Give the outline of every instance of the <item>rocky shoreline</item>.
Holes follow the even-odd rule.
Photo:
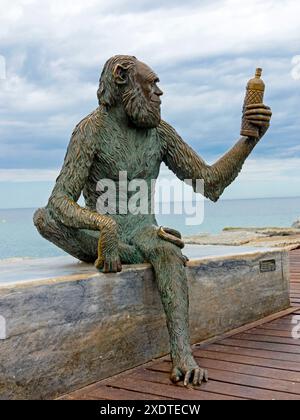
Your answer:
[[[298,221],[298,225],[295,224],[290,228],[266,227],[262,228],[225,227],[219,234],[209,234],[205,233],[191,236],[183,237],[186,244],[236,246],[247,245],[247,246],[270,247],[286,247],[290,249],[294,249],[300,247],[300,221]]]

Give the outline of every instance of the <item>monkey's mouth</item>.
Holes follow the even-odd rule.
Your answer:
[[[159,100],[152,100],[151,102],[154,106],[159,107],[161,106],[161,101]]]

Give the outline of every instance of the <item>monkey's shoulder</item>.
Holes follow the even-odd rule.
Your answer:
[[[98,108],[92,112],[80,121],[76,126],[72,133],[72,138],[79,138],[83,141],[93,141],[97,136],[103,126],[103,121],[104,119],[101,110]]]
[[[179,136],[175,129],[168,123],[166,121],[162,120],[161,121],[158,127],[157,128],[157,133],[161,142],[163,145],[168,143],[168,142],[173,140],[174,138],[178,138]]]

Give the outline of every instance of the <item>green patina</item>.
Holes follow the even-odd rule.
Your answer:
[[[114,56],[106,63],[101,76],[98,93],[99,107],[79,123],[72,134],[62,169],[46,207],[36,211],[34,222],[41,235],[78,259],[87,262],[96,262],[96,267],[106,272],[120,272],[122,263],[131,264],[148,262],[152,264],[165,312],[170,339],[170,347],[173,366],[171,377],[174,382],[183,379],[186,385],[191,381],[196,385],[207,379],[207,372],[199,367],[193,357],[190,345],[188,321],[188,290],[185,270],[186,258],[181,252],[182,244],[179,232],[166,228],[159,230],[154,214],[123,214],[103,215],[95,211],[99,194],[96,187],[98,181],[107,177],[114,181],[119,190],[119,171],[127,171],[127,180],[144,179],[150,189],[158,175],[161,163],[165,163],[181,180],[192,179],[195,188],[197,179],[204,179],[204,195],[215,202],[226,188],[236,177],[259,138],[242,137],[235,146],[213,165],[208,165],[188,146],[171,126],[160,118],[160,97],[162,93],[157,84],[158,78],[149,67],[130,56]],[[268,126],[271,114],[269,108],[259,103],[258,109],[252,108],[250,114],[263,116],[265,123],[257,118],[261,138]],[[83,207],[76,204],[82,192],[87,206]],[[149,195],[149,209],[151,204],[151,195]]]

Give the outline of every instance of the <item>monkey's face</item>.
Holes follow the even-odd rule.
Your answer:
[[[137,62],[135,77],[129,79],[128,84],[122,96],[125,110],[130,119],[137,127],[146,128],[154,128],[159,125],[161,118],[161,102],[160,97],[163,93],[156,84],[160,81],[157,76],[148,66],[141,62]]]

